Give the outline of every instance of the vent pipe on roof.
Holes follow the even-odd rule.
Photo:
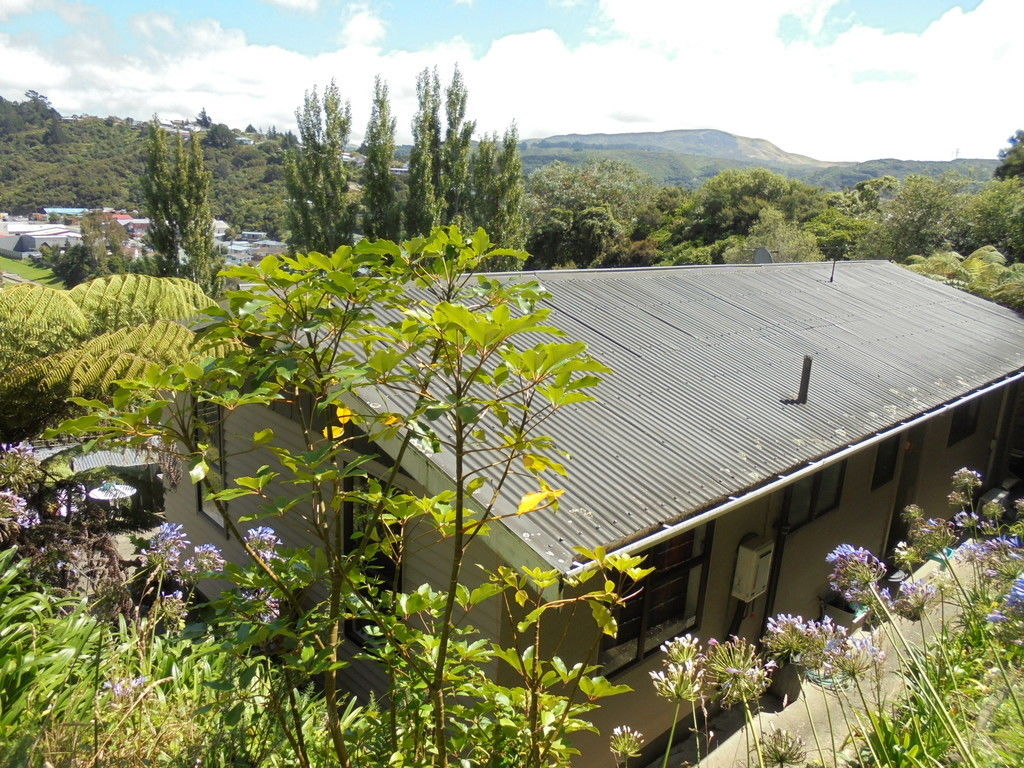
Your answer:
[[[807,401],[812,361],[812,357],[808,355],[804,355],[799,391],[796,401],[797,404],[805,404]]]

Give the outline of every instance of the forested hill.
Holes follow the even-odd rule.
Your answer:
[[[784,151],[767,140],[737,136],[723,131],[702,129],[641,133],[603,134],[569,134],[523,141],[523,162],[528,172],[556,160],[577,164],[593,160],[612,159],[630,163],[665,184],[693,187],[725,169],[762,167],[830,189],[838,190],[872,178],[889,175],[901,178],[914,174],[936,177],[951,171],[979,181],[990,179],[998,161],[994,159],[960,159],[952,161],[909,161],[894,159],[880,159],[863,162],[828,162]]]
[[[139,210],[143,201],[139,181],[144,169],[145,140],[148,123],[113,117],[84,117],[67,121],[40,96],[22,102],[0,100],[0,211],[25,214],[45,207],[108,207]],[[206,164],[212,175],[212,214],[244,229],[255,229],[277,234],[283,231],[285,203],[284,171],[285,147],[295,137],[288,133],[269,136],[232,131],[225,126],[213,126],[204,139]],[[254,143],[242,144],[235,140],[242,137]]]
[[[143,171],[146,124],[116,117],[64,120],[44,97],[32,93],[23,103],[0,99],[0,211],[26,213],[47,206],[111,207],[137,210],[141,205],[139,179]],[[523,141],[521,147],[526,174],[557,160],[577,165],[593,160],[614,159],[633,165],[660,183],[694,188],[725,169],[763,167],[835,191],[884,174],[903,178],[912,173],[936,177],[952,170],[979,181],[990,179],[998,161],[986,159],[926,162],[885,159],[859,163],[829,163],[784,151],[766,140],[741,137],[717,130],[681,130],[659,133],[575,134]],[[295,138],[289,133],[266,136],[214,124],[204,140],[206,163],[213,175],[212,202],[213,214],[241,228],[267,231],[275,237],[284,229],[284,162],[286,145]]]

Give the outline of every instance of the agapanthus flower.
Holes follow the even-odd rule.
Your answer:
[[[145,675],[131,679],[119,679],[105,682],[103,686],[105,689],[110,690],[114,697],[121,699],[133,697],[139,689],[143,687],[149,679]]]
[[[909,526],[908,539],[911,545],[915,548],[925,557],[938,553],[944,553],[946,549],[955,543],[957,538],[951,522],[938,518],[919,518]]]
[[[262,526],[248,530],[244,536],[245,542],[252,547],[261,558],[268,561],[278,559],[280,559],[280,555],[276,552],[277,547],[281,545],[281,540],[273,529],[265,526]]]
[[[185,561],[182,568],[183,574],[190,577],[195,577],[218,572],[223,569],[225,562],[224,558],[219,548],[212,544],[203,544],[195,547],[193,556]]]
[[[746,639],[734,637],[727,642],[711,644],[707,655],[707,668],[719,691],[721,701],[724,706],[728,707],[741,702],[749,702],[757,699],[767,690],[771,677],[771,672],[777,665],[772,661],[764,662],[758,655],[755,649]]]
[[[610,750],[615,757],[622,760],[638,756],[645,739],[641,732],[628,726],[619,726],[613,729],[610,739]]]
[[[967,535],[974,535],[981,527],[983,522],[981,516],[972,511],[966,510],[962,510],[953,517],[953,525]]]
[[[667,664],[664,670],[651,672],[650,675],[657,694],[666,699],[673,702],[687,701],[692,703],[709,698],[712,687],[702,660],[686,661],[680,664],[674,663]]]
[[[920,580],[908,580],[901,582],[896,596],[892,603],[893,609],[902,617],[915,621],[920,620],[926,608],[938,598],[938,589],[932,585]]]
[[[988,615],[988,621],[996,624],[1003,625],[999,632],[1011,632],[1011,640],[1018,645],[1024,644],[1024,635],[1021,631],[1021,627],[1024,622],[1024,574],[1020,574],[1013,582],[1008,592],[997,609]]]
[[[244,589],[239,592],[249,604],[247,613],[256,620],[265,623],[275,622],[281,616],[279,599],[273,596],[267,589],[258,588],[256,589]]]
[[[762,741],[762,752],[765,764],[777,768],[803,765],[806,757],[806,748],[804,740],[800,737],[788,731],[773,727],[764,734]]]
[[[189,546],[189,542],[182,525],[175,523],[165,523],[157,528],[149,543],[141,552],[151,567],[167,572],[171,572],[179,570],[182,564],[183,555]]]
[[[38,460],[32,447],[24,442],[17,444],[0,444],[0,486],[17,492],[23,492],[42,476]]]
[[[873,600],[873,586],[885,573],[885,565],[868,550],[847,544],[841,544],[826,557],[826,561],[834,567],[829,580],[830,585],[841,593],[847,600],[870,604]]]
[[[13,519],[20,528],[28,528],[32,527],[39,522],[37,513],[32,512],[35,516],[35,523],[29,519],[29,512],[27,502],[24,498],[12,491],[4,490],[0,490],[0,517]]]
[[[688,634],[676,637],[662,644],[661,649],[668,657],[669,662],[679,664],[685,663],[689,661],[694,661],[703,656],[700,640]]]
[[[1009,580],[1015,578],[1024,568],[1024,549],[1020,537],[1005,535],[989,539],[968,541],[959,548],[956,555],[957,559],[974,565],[988,578]]]
[[[964,467],[954,472],[951,479],[952,486],[956,489],[967,491],[972,491],[982,485],[982,478],[979,472]]]
[[[847,637],[828,648],[822,668],[823,676],[830,679],[834,684],[841,684],[847,680],[859,678],[866,672],[873,670],[876,675],[880,674],[886,655],[879,645],[877,631],[866,635]]]
[[[781,662],[798,661],[805,668],[814,670],[820,667],[826,648],[846,636],[846,629],[837,625],[827,616],[821,621],[805,619],[801,617],[784,614],[768,619],[767,631],[763,641],[770,654]]]

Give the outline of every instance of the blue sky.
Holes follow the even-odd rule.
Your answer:
[[[1024,0],[715,0],[331,0],[178,0],[174,4],[149,0],[0,0],[0,96],[17,99],[28,87],[46,94],[65,113],[191,116],[203,107],[227,123],[288,126],[304,90],[334,77],[352,102],[357,134],[365,121],[372,78],[379,73],[390,82],[402,133],[415,108],[411,85],[418,70],[436,64],[445,76],[457,63],[470,86],[470,109],[482,130],[502,130],[514,120],[525,137],[572,132],[616,132],[710,127],[767,139],[788,150],[832,160],[893,156],[920,159],[994,155],[1022,120],[1015,100],[1007,97],[1011,73],[1023,71],[1024,57],[1012,31],[1024,28]]]

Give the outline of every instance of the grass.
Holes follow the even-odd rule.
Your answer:
[[[4,257],[0,257],[0,272],[10,272],[30,280],[57,288],[63,287],[63,283],[58,279],[54,275],[50,269],[38,267],[25,262]]]

